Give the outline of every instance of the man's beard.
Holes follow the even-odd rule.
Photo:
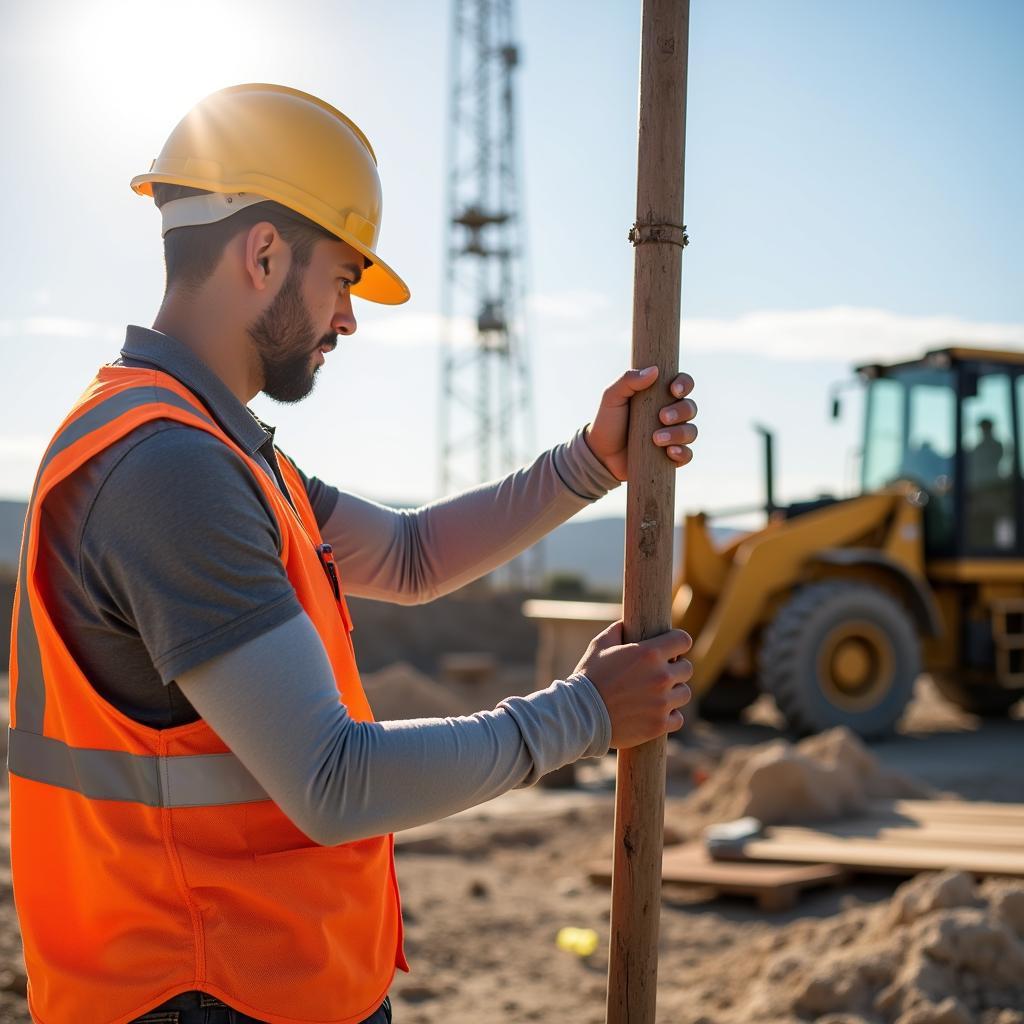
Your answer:
[[[337,344],[336,334],[332,332],[318,339],[301,295],[301,271],[294,261],[282,286],[269,306],[247,330],[255,345],[264,376],[263,393],[277,402],[292,403],[302,400],[312,392],[319,367],[312,362],[313,354],[322,346],[332,350]]]

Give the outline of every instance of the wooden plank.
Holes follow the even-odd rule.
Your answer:
[[[568,601],[562,600],[529,599],[524,602],[522,610],[525,617],[555,621],[590,622],[606,625],[619,619],[622,614],[622,604],[612,603]]]
[[[1003,819],[1024,819],[1024,803],[971,801],[963,800],[923,800],[901,799],[886,802],[895,810],[900,813],[939,815],[952,815],[960,817],[995,817]]]
[[[886,843],[977,848],[1003,848],[1024,851],[1024,826],[1001,828],[993,826],[978,827],[939,823],[897,825],[873,820],[853,820],[816,829],[807,827],[772,827],[770,834],[773,839],[795,839],[829,837],[845,841],[861,839]]]
[[[874,801],[869,806],[869,816],[876,817],[898,815],[918,820],[938,820],[971,822],[978,821],[1017,823],[1024,825],[1024,804],[1009,803],[955,801],[902,800]]]
[[[724,862],[713,860],[701,841],[668,847],[663,854],[662,882],[710,887],[723,894],[755,897],[764,909],[778,909],[790,905],[801,890],[817,886],[842,883],[848,873],[832,864],[796,864],[753,862]],[[608,884],[612,877],[611,863],[605,861],[592,863],[588,870],[588,878],[597,883]]]
[[[974,872],[979,874],[1024,877],[1024,851],[956,847],[930,844],[921,846],[867,840],[833,839],[820,833],[811,837],[792,839],[768,837],[749,841],[732,849],[715,849],[715,858],[722,860],[787,861],[797,863],[827,863],[853,869],[911,874],[916,872],[952,868]]]

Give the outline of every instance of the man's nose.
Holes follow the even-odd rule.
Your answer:
[[[346,336],[354,334],[358,326],[352,309],[351,297],[346,295],[337,307],[331,322],[331,329],[337,333]]]

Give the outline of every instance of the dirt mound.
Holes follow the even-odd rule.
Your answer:
[[[446,717],[465,714],[469,712],[463,697],[405,662],[397,662],[376,672],[365,674],[361,679],[376,720],[382,720]]]
[[[757,747],[727,750],[715,772],[684,802],[673,823],[690,831],[698,826],[752,815],[767,824],[828,820],[864,812],[871,800],[890,798],[928,798],[936,793],[924,784],[885,769],[854,733],[844,728],[837,728],[793,744],[780,739]]]
[[[746,950],[747,963],[755,965],[739,997],[724,1014],[705,1012],[704,1021],[726,1024],[741,1021],[813,1020],[823,1024],[1024,1024],[1024,912],[1024,882],[990,880],[978,887],[965,873],[947,872],[937,875],[922,875],[902,885],[890,901],[867,908],[852,908],[829,920],[796,922],[772,938],[764,950]]]

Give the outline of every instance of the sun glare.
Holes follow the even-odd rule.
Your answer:
[[[172,6],[148,9],[122,0],[96,0],[69,8],[74,13],[64,22],[61,42],[65,55],[64,66],[78,103],[87,104],[93,114],[120,126],[136,124],[142,119],[157,126],[162,134],[198,100],[216,89],[242,81],[260,80],[267,75],[265,23],[261,41],[256,30],[261,19],[253,17],[251,5],[232,0],[202,3],[197,0],[180,0]]]

